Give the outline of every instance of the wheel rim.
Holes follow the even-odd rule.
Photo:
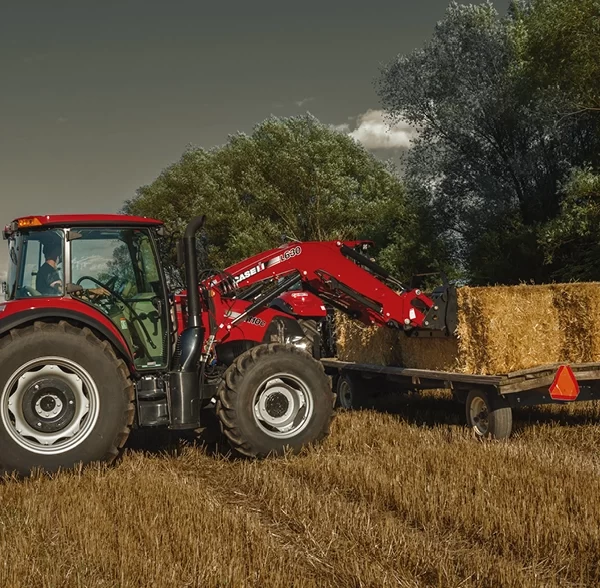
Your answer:
[[[353,401],[352,388],[350,384],[346,379],[342,379],[339,384],[338,393],[340,406],[345,409],[351,409],[353,405]]]
[[[483,398],[479,397],[475,397],[470,404],[470,419],[472,426],[477,434],[484,437],[489,431],[489,417],[487,404]]]
[[[314,407],[312,395],[307,385],[298,377],[288,374],[277,374],[263,381],[257,389],[253,399],[253,412],[255,421],[262,431],[272,437],[283,439],[296,436],[308,426]]]
[[[56,357],[44,357],[26,363],[13,373],[2,391],[0,416],[5,430],[18,445],[33,453],[52,455],[64,453],[80,445],[88,436],[97,422],[99,410],[99,394],[96,384],[86,370],[72,360]]]

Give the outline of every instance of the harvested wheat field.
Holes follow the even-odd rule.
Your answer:
[[[171,456],[130,448],[119,465],[21,481],[9,480],[0,486],[0,585],[14,587],[253,586],[418,587],[591,586],[600,583],[600,427],[592,422],[599,414],[592,404],[522,412],[520,418],[531,421],[509,442],[477,442],[460,425],[460,408],[439,393],[414,399],[380,398],[375,410],[336,413],[331,435],[323,445],[295,457],[257,462],[231,460],[204,447],[184,444]]]
[[[456,338],[440,339],[409,338],[401,331],[364,326],[341,315],[337,316],[339,336],[338,355],[340,360],[487,375],[505,373],[547,364],[600,362],[600,283],[589,283],[484,287],[463,287],[458,289],[458,329]]]

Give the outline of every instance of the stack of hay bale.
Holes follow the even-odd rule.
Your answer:
[[[472,288],[464,287],[458,289],[458,325],[457,336],[452,338],[410,338],[402,331],[377,327],[367,327],[342,315],[337,315],[338,347],[338,358],[344,361],[487,375],[504,373],[559,362],[579,363],[600,361],[600,283],[574,283],[533,286],[529,285]]]

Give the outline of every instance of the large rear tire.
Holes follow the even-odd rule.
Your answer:
[[[126,364],[116,356],[111,344],[99,339],[87,328],[79,329],[61,320],[59,324],[38,322],[31,326],[12,331],[0,340],[0,474],[13,473],[27,476],[34,470],[50,473],[96,462],[111,463],[119,456],[126,441],[134,418],[134,391]]]
[[[250,457],[265,457],[269,455],[281,455],[286,451],[297,453],[304,447],[321,441],[328,433],[333,411],[334,395],[322,365],[306,352],[291,345],[271,344],[255,347],[239,356],[226,372],[218,391],[217,412],[223,431],[233,449],[239,454]]]

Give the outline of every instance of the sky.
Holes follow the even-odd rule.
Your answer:
[[[401,0],[276,2],[271,0],[208,2],[193,0],[52,0],[24,0],[0,5],[0,136],[0,226],[21,215],[61,213],[117,213],[125,201],[134,196],[138,187],[150,183],[190,145],[208,148],[224,144],[230,134],[251,132],[253,126],[271,115],[288,116],[311,113],[324,123],[334,125],[353,136],[381,158],[408,146],[410,128],[389,129],[383,117],[373,83],[383,63],[422,45],[443,15],[449,0]],[[509,0],[493,1],[500,13],[505,11]],[[0,275],[6,267],[6,250],[0,253]]]

